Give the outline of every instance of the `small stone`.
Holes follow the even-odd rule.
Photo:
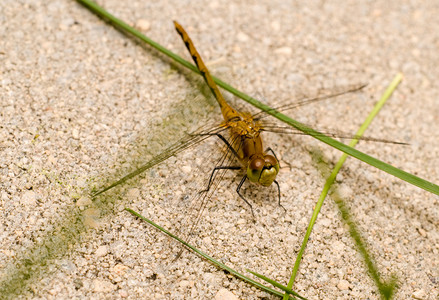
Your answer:
[[[242,32],[239,32],[237,35],[237,37],[238,41],[243,42],[247,42],[249,40],[249,36]]]
[[[96,279],[93,281],[94,291],[95,292],[110,292],[114,289],[114,285],[111,282],[103,280]]]
[[[338,241],[334,242],[332,245],[333,249],[337,252],[340,252],[344,250],[345,246],[342,242]]]
[[[86,209],[83,213],[84,219],[83,221],[84,225],[88,227],[97,229],[100,225],[101,227],[101,222],[99,222],[100,210],[95,208],[89,208],[91,209]]]
[[[275,50],[274,51],[275,55],[276,54],[287,56],[290,56],[292,53],[292,49],[289,47],[281,47]]]
[[[190,284],[190,282],[186,280],[181,280],[183,281],[180,281],[179,285],[181,288],[185,288],[189,286]]]
[[[211,238],[207,236],[208,237],[203,238],[203,243],[206,245],[211,245],[212,240],[211,239]]]
[[[57,163],[57,159],[52,155],[49,155],[47,160],[52,164],[56,164]]]
[[[210,286],[216,286],[217,284],[217,278],[214,274],[210,273],[207,273],[203,274],[203,282],[207,283]]]
[[[9,85],[13,82],[12,81],[11,79],[2,79],[4,80],[0,81],[0,85],[1,85],[5,87],[8,85]]]
[[[325,228],[330,226],[331,222],[331,220],[327,218],[321,218],[319,221],[320,224],[324,227],[325,227]]]
[[[99,247],[98,247],[96,251],[95,252],[96,256],[99,257],[105,256],[108,252],[108,247],[104,245]]]
[[[124,290],[120,289],[122,290],[119,290],[119,294],[121,298],[127,298],[128,296],[128,292]]]
[[[412,294],[412,296],[414,299],[423,300],[427,298],[427,296],[424,290],[421,289],[416,291]]]
[[[92,202],[90,198],[88,197],[82,196],[84,197],[79,198],[79,200],[77,200],[76,205],[79,206],[87,206],[92,204]]]
[[[346,199],[352,196],[353,195],[353,191],[349,186],[345,185],[341,185],[339,188],[339,192],[341,197],[345,199]],[[338,180],[338,177],[337,178]]]
[[[151,269],[145,268],[143,271],[143,275],[147,278],[154,278],[156,277],[156,273],[155,275],[154,273]]]
[[[281,27],[281,25],[279,21],[275,20],[273,21],[272,21],[270,25],[271,25],[272,30],[277,31],[279,31]]]
[[[58,292],[58,290],[56,289],[52,289],[48,291],[50,295],[55,296]]]
[[[240,258],[236,257],[230,257],[230,262],[234,263],[238,263],[240,260]]]
[[[321,277],[319,279],[320,282],[324,283],[329,281],[329,278],[328,274],[324,273],[323,273]]]
[[[150,22],[144,19],[139,19],[136,23],[136,27],[141,31],[145,32],[149,30],[150,28]]]
[[[242,218],[238,220],[237,223],[239,225],[245,224],[248,222],[244,219]]]
[[[133,200],[137,199],[140,195],[140,190],[136,188],[132,188],[128,191],[127,195],[129,200]]]
[[[25,165],[27,165],[29,161],[30,160],[26,157],[22,157],[24,158],[20,159],[19,163],[24,166]]]
[[[85,210],[83,213],[84,216],[95,218],[99,218],[100,214],[100,210],[96,208],[92,208]]]
[[[6,256],[10,258],[11,257],[15,254],[15,252],[7,249],[5,249],[1,251],[6,255]]]
[[[101,225],[101,223],[95,219],[87,216],[85,216],[83,222],[83,223],[86,227],[96,229],[100,227]]]
[[[71,273],[76,271],[76,265],[72,262],[68,260],[64,259],[65,260],[61,260],[59,265],[63,270],[64,271]]]
[[[36,203],[36,196],[35,192],[31,191],[26,191],[23,195],[21,199],[21,202],[26,205],[35,205]]]
[[[79,139],[79,132],[75,127],[72,131],[72,137],[75,139]]]
[[[182,166],[182,171],[186,174],[190,174],[191,172],[191,167],[186,165],[184,166]]]
[[[226,289],[220,289],[215,296],[214,300],[238,300],[238,299],[233,293]]]
[[[425,230],[421,228],[417,228],[417,229],[419,233],[422,237],[426,237],[427,235],[426,231]]]
[[[112,270],[112,273],[117,275],[121,276],[125,274],[125,272],[129,267],[126,266],[121,264],[118,264],[114,266]],[[144,275],[147,277],[149,276]]]
[[[340,290],[348,290],[350,285],[348,281],[341,279],[343,280],[340,280],[337,286]]]
[[[81,195],[79,193],[73,192],[75,193],[70,194],[70,197],[73,199],[77,200],[81,198]]]
[[[76,290],[78,290],[84,286],[84,284],[81,279],[77,278],[73,280],[73,283]]]

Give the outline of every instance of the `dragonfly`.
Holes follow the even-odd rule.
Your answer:
[[[203,78],[215,97],[221,110],[224,120],[220,127],[229,130],[230,138],[228,141],[221,133],[212,133],[209,135],[215,135],[226,144],[227,148],[237,159],[241,165],[239,166],[218,166],[214,168],[211,175],[205,192],[209,191],[215,174],[218,170],[238,170],[243,167],[247,170],[236,190],[237,194],[248,204],[254,217],[252,206],[240,192],[242,186],[247,179],[262,186],[267,187],[274,183],[277,187],[278,191],[279,204],[280,206],[280,187],[276,179],[279,169],[279,162],[273,150],[269,147],[264,150],[261,134],[262,124],[249,113],[237,111],[226,101],[211,76],[201,57],[187,33],[184,29],[178,22],[174,21],[175,28],[182,39]],[[269,151],[274,155],[268,154]]]
[[[244,170],[244,174],[236,190],[237,194],[248,206],[254,218],[253,208],[250,202],[240,191],[246,180],[264,187],[268,187],[274,184],[277,190],[278,205],[286,211],[281,204],[281,193],[279,183],[276,179],[280,169],[280,163],[273,149],[269,147],[265,148],[261,134],[265,131],[293,134],[307,134],[290,127],[283,127],[276,124],[272,124],[263,120],[268,114],[257,113],[253,115],[247,112],[240,111],[232,107],[223,96],[186,31],[178,22],[174,21],[175,29],[182,39],[202,77],[214,96],[220,108],[224,120],[220,124],[206,125],[191,133],[186,134],[183,138],[166,149],[139,168],[111,184],[93,193],[91,197],[95,197],[119,185],[177,154],[200,143],[209,138],[215,136],[225,144],[225,152],[212,168],[206,187],[197,194],[192,202],[197,206],[190,209],[194,211],[188,218],[195,218],[188,235],[190,236],[199,221],[204,209],[223,178],[226,170]],[[310,98],[305,98],[297,102],[280,106],[276,110],[288,110],[312,103],[333,98],[345,94],[361,90],[365,84],[352,86],[347,89],[327,95]],[[406,144],[404,143],[366,137],[359,137],[340,132],[320,131],[319,134],[337,138],[357,138],[362,140],[398,144]],[[237,161],[239,166],[230,162]]]

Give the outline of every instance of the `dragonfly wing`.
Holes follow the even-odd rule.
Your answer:
[[[187,242],[191,241],[193,237],[198,229],[204,213],[206,209],[210,204],[213,196],[218,188],[225,182],[224,178],[229,170],[223,167],[237,166],[238,162],[234,155],[232,150],[225,144],[223,146],[223,150],[212,163],[208,165],[208,168],[203,164],[203,170],[198,170],[199,172],[194,176],[202,177],[202,186],[197,186],[198,190],[193,192],[193,196],[187,201],[187,207],[180,210],[183,216],[178,227],[176,235],[180,237]],[[208,133],[210,136],[214,136],[218,133],[221,134],[225,134],[228,128],[216,128]],[[240,141],[234,140],[227,140],[228,144],[233,146]],[[209,153],[209,157],[210,159],[214,153]],[[216,147],[218,152],[222,147]],[[179,257],[182,251],[180,251],[177,257]],[[205,131],[203,134],[207,134]]]
[[[384,143],[402,145],[408,145],[408,143],[403,142],[377,138],[365,136],[361,136],[361,137],[351,133],[348,133],[338,130],[323,128],[315,128],[315,126],[304,125],[312,130],[305,132],[293,127],[278,125],[278,124],[266,122],[265,121],[262,123],[263,129],[261,130],[272,132],[284,134],[308,135],[311,136],[325,136],[333,138],[342,139],[356,139],[366,141]]]
[[[115,187],[120,185],[142,173],[151,168],[163,162],[169,158],[176,155],[181,152],[195,145],[200,143],[211,136],[207,133],[213,133],[224,130],[224,128],[220,126],[204,125],[195,131],[187,134],[181,139],[157,155],[152,158],[148,161],[128,174],[118,180],[111,183],[103,187],[92,193],[92,197],[95,197]]]
[[[331,100],[344,95],[361,91],[367,84],[357,84],[355,85],[351,85],[343,87],[339,87],[331,90],[320,90],[316,96],[309,97],[305,96],[299,98],[292,102],[285,104],[276,106],[276,104],[271,111],[274,112],[274,111],[283,112],[294,109],[314,103],[320,102],[322,101]],[[258,120],[265,118],[270,115],[266,112],[260,112],[252,116]]]

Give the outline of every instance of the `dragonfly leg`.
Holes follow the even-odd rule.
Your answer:
[[[251,210],[253,218],[255,218],[255,217],[252,205],[250,204],[240,192],[240,190],[242,186],[246,180],[247,179],[247,175],[244,175],[244,176],[238,186],[236,190],[236,191],[242,200],[244,200],[249,206]]]
[[[281,199],[280,186],[279,184],[275,179],[274,182],[277,186],[278,192],[278,205],[284,209],[286,213],[286,211],[287,211],[283,205],[281,203]]]
[[[210,189],[214,175],[216,171],[225,169],[228,170],[238,170],[242,168],[243,167],[237,166],[218,166],[220,167],[215,167],[212,171],[211,175],[210,176],[207,188],[204,190],[202,190],[198,193],[201,193],[208,192]]]
[[[280,186],[279,184],[275,179],[274,182],[277,186],[278,192],[278,202],[279,206],[283,208],[286,211],[284,212],[288,211],[281,205],[281,199]],[[279,163],[279,167],[280,169],[280,165],[279,160],[276,155],[272,148],[268,147],[265,151],[267,152],[271,152],[278,162]]]
[[[233,147],[230,144],[224,136],[218,133],[207,133],[203,134],[199,134],[199,135],[204,136],[216,136],[224,142],[229,150],[232,152],[235,157],[239,158],[238,154],[237,153]]]

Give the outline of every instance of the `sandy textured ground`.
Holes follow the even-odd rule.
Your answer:
[[[172,230],[180,221],[190,227],[192,220],[184,219],[186,208],[209,169],[212,142],[185,152],[93,202],[87,195],[91,190],[134,169],[187,131],[203,124],[203,117],[218,119],[218,108],[205,103],[205,90],[195,76],[177,67],[148,47],[143,47],[106,24],[75,1],[7,1],[0,2],[0,219],[0,298],[73,299],[212,299],[228,292],[240,299],[270,299],[274,297],[228,275],[186,250],[178,261],[172,261],[179,248],[161,233],[125,212],[123,208],[128,205]],[[401,70],[406,78],[367,132],[371,136],[409,142],[410,146],[361,143],[360,150],[435,183],[439,183],[439,89],[436,83],[439,76],[439,1],[243,1],[204,1],[196,5],[188,1],[99,1],[104,7],[166,47],[186,57],[186,51],[171,22],[176,19],[185,26],[213,72],[243,91],[273,104],[294,101],[295,95],[361,82],[370,84],[363,92],[306,107],[287,114],[305,122],[352,132],[358,127],[391,79]],[[239,179],[231,173],[209,203],[192,241],[209,254],[242,272],[249,268],[286,284],[308,222],[324,182],[313,158],[317,153],[332,165],[341,154],[309,137],[267,135],[267,140],[280,156],[283,167],[279,176],[286,215],[277,205],[274,190],[257,190],[261,196],[251,195],[256,217],[254,221],[247,206],[233,192]],[[338,179],[340,188],[385,280],[395,273],[400,282],[395,299],[439,299],[439,198],[353,159],[348,160]],[[327,198],[303,259],[295,290],[310,299],[379,299],[379,295],[332,200]]]

